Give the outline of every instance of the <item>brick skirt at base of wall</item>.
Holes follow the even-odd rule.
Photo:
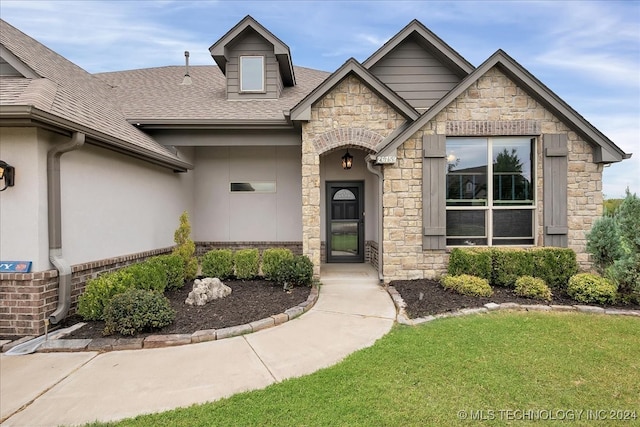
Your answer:
[[[261,254],[265,249],[274,248],[287,248],[295,255],[302,255],[302,242],[266,242],[262,241],[260,242],[195,242],[196,246],[196,256],[200,257],[209,251],[216,249],[229,249],[233,250],[250,249],[258,249]]]
[[[368,240],[365,242],[364,253],[364,262],[370,264],[377,269],[379,265],[378,262],[379,257],[378,254],[378,243],[374,241]],[[326,263],[327,259],[326,242],[321,240],[321,263]]]
[[[58,301],[58,270],[49,270],[41,272],[25,273],[0,273],[0,337],[10,337],[34,335],[42,335],[45,331],[44,321],[55,311]],[[151,257],[168,253],[173,249],[170,247],[80,264],[72,266],[71,303],[69,314],[74,314],[76,310],[78,297],[82,294],[88,280],[96,277],[102,273],[115,270],[144,260]]]
[[[0,337],[14,337],[36,335],[42,335],[45,331],[44,321],[55,311],[58,301],[58,273],[55,269],[40,272],[28,273],[0,273]],[[79,264],[72,266],[71,304],[69,316],[76,312],[78,298],[84,291],[87,281],[103,273],[113,271],[158,255],[170,253],[174,247],[169,247]],[[261,252],[265,249],[275,247],[287,247],[295,254],[302,254],[302,242],[196,242],[196,255],[201,256],[208,250],[220,248],[240,249],[251,248],[258,248]]]

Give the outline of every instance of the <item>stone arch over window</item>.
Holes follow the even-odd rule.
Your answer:
[[[384,136],[370,130],[362,128],[353,128],[349,127],[336,129],[326,132],[315,137],[313,141],[314,146],[318,154],[323,154],[341,147],[354,147],[361,148],[368,152],[375,153],[375,148],[384,138]]]

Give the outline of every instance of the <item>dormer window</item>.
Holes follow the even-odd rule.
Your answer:
[[[264,56],[240,56],[240,92],[265,92],[265,77]]]

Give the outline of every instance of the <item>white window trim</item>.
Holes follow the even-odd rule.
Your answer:
[[[245,93],[264,93],[266,90],[266,70],[265,57],[260,55],[244,55],[239,57],[239,82],[240,92]],[[257,58],[261,59],[262,70],[262,74],[261,89],[243,89],[243,67],[242,63],[244,58]]]
[[[538,195],[538,187],[537,183],[538,173],[538,144],[539,138],[534,136],[522,136],[522,138],[529,138],[532,146],[532,155],[533,163],[531,167],[533,178],[532,182],[533,190],[533,205],[502,206],[493,206],[489,203],[493,201],[493,168],[491,168],[491,175],[487,167],[487,195],[488,197],[486,206],[446,206],[446,210],[453,210],[460,211],[464,210],[475,211],[482,210],[486,211],[485,220],[485,236],[451,236],[445,235],[445,239],[454,238],[458,239],[471,238],[487,238],[487,245],[476,245],[476,247],[536,247],[538,244],[538,217],[537,213]],[[511,245],[506,245],[494,244],[493,239],[493,210],[530,210],[534,211],[532,224],[533,244]],[[477,137],[477,139],[487,139],[487,166],[492,165],[493,159],[493,140],[502,138],[502,136],[484,137]],[[459,247],[470,247],[467,245],[451,245],[445,245],[452,248]],[[528,238],[529,236],[522,237],[514,236],[509,239]],[[512,138],[515,136],[504,136],[504,138]],[[471,139],[475,137],[467,137]]]

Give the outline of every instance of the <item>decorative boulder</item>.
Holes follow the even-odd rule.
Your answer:
[[[232,292],[231,288],[225,285],[217,278],[205,278],[203,279],[196,279],[193,285],[193,289],[189,294],[185,302],[186,304],[200,306],[204,305],[208,302],[219,298],[223,298],[227,296]]]

